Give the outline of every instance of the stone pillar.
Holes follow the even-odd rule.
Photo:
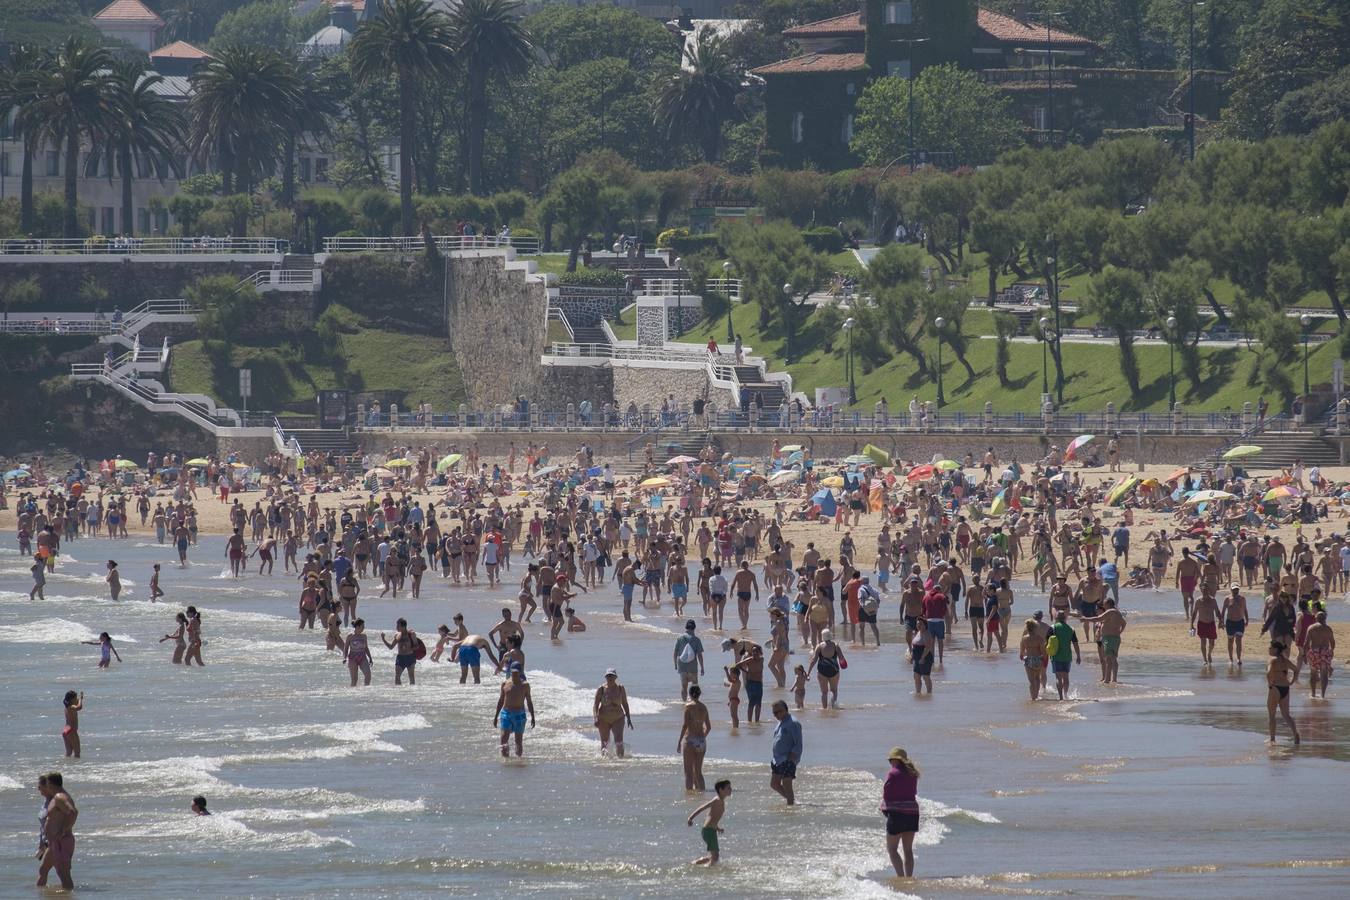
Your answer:
[[[1175,435],[1181,431],[1182,425],[1184,418],[1184,410],[1182,404],[1178,403],[1173,407],[1171,423],[1171,433]]]
[[[357,421],[359,427],[367,427],[367,407],[362,403],[357,404]]]
[[[398,419],[399,409],[396,403],[391,403],[389,407],[390,423],[391,430],[397,430],[398,426],[397,419]]]
[[[458,405],[458,428],[464,428],[467,416],[467,408],[466,404],[462,403]]]
[[[983,421],[983,429],[985,433],[992,433],[994,424],[994,412],[992,402],[987,401],[984,406]]]
[[[652,421],[652,410],[650,404],[643,404],[640,410],[641,416],[640,431],[645,430],[648,423]]]
[[[576,416],[576,408],[574,403],[569,402],[566,407],[565,415],[566,429],[570,431],[576,428],[577,421]]]
[[[1340,435],[1346,432],[1347,418],[1350,417],[1350,399],[1343,398],[1336,403],[1335,426],[1336,434]]]
[[[1243,431],[1249,430],[1255,425],[1254,408],[1254,404],[1250,401],[1243,402],[1241,423]]]
[[[1116,408],[1114,402],[1108,400],[1105,410],[1105,430],[1109,433],[1116,431],[1118,418]]]

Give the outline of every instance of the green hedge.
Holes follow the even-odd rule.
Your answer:
[[[672,237],[667,245],[679,255],[686,256],[705,251],[710,251],[721,254],[718,235],[712,234],[699,234],[697,235],[677,235]]]
[[[815,251],[830,254],[842,252],[844,248],[844,237],[837,228],[828,226],[822,226],[804,230],[800,234],[808,247]]]
[[[625,283],[625,275],[616,269],[607,267],[595,267],[591,268],[581,267],[574,271],[562,273],[559,277],[559,283],[563,285],[569,285],[591,287],[623,287]]]

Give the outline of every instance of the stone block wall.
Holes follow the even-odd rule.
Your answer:
[[[613,370],[614,398],[620,408],[626,408],[630,402],[636,403],[639,408],[649,404],[653,410],[659,409],[662,401],[673,394],[677,404],[686,403],[692,404],[693,400],[704,396],[707,386],[707,377],[704,369],[662,369],[646,367],[616,366]]]
[[[540,359],[546,344],[546,316],[548,301],[545,285],[541,281],[527,279],[523,271],[505,268],[503,256],[493,255],[478,257],[455,257],[446,259],[449,271],[445,280],[449,315],[449,334],[453,352],[469,394],[470,404],[479,408],[510,403],[519,395],[533,396],[540,383],[541,367]]]
[[[569,402],[578,405],[584,400],[590,400],[597,415],[604,403],[614,401],[614,370],[607,366],[550,366],[541,366],[538,387],[531,399],[536,408],[546,411],[562,411]]]
[[[602,319],[613,319],[621,308],[631,301],[615,295],[590,296],[563,291],[553,298],[552,304],[563,310],[571,325],[583,327],[598,327]]]
[[[659,347],[663,345],[667,335],[664,318],[664,308],[660,306],[646,305],[640,305],[635,310],[637,318],[637,342],[639,346]]]

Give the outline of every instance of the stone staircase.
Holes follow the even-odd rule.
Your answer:
[[[1241,443],[1249,443],[1262,447],[1261,454],[1243,459],[1241,464],[1250,469],[1263,469],[1291,467],[1296,460],[1301,460],[1305,466],[1334,466],[1340,463],[1339,448],[1334,442],[1325,438],[1319,430],[1308,429],[1274,432],[1265,432],[1242,439]],[[1191,464],[1197,467],[1213,467],[1232,444],[1226,444]]]
[[[339,456],[351,456],[357,453],[359,446],[347,429],[287,429],[286,434],[288,439],[294,439],[305,453],[316,451],[326,454],[331,452]]]
[[[777,410],[787,397],[780,384],[766,381],[760,369],[755,366],[739,365],[733,367],[742,397],[748,393],[750,397],[750,405],[755,405],[755,396],[762,397],[764,410]]]
[[[608,338],[602,328],[597,326],[580,326],[572,325],[573,342],[580,344],[609,344]]]

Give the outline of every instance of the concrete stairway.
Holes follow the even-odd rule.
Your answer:
[[[1340,461],[1339,449],[1334,442],[1323,437],[1318,429],[1260,433],[1243,442],[1263,447],[1262,453],[1242,460],[1242,465],[1250,469],[1284,468],[1293,465],[1296,459],[1300,459],[1305,466],[1329,466],[1338,465]],[[1228,448],[1227,444],[1192,464],[1199,467],[1212,467]]]
[[[358,445],[347,429],[294,429],[286,431],[287,439],[295,439],[303,452],[319,451],[326,454],[331,452],[340,456],[352,456],[358,451]]]

